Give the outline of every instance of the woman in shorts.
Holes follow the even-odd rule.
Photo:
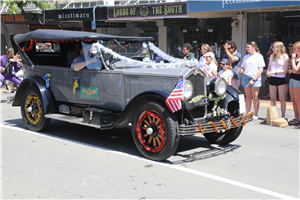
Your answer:
[[[242,87],[243,85],[246,97],[246,108],[247,112],[250,112],[252,103],[253,100],[254,110],[254,114],[253,119],[258,119],[259,104],[258,93],[259,95],[259,90],[261,86],[261,73],[262,73],[265,66],[264,58],[263,57],[260,53],[259,49],[254,41],[252,41],[247,43],[246,50],[248,54],[244,56],[243,61],[240,68],[238,68],[238,72],[240,73],[244,73]]]
[[[293,108],[295,116],[295,119],[294,119],[288,122],[292,125],[296,125],[300,124],[300,41],[297,42],[293,44],[293,52],[291,60],[292,70],[290,77],[289,87],[291,99],[293,104]]]
[[[278,87],[279,101],[280,99],[281,107],[281,114],[282,118],[285,118],[286,104],[285,96],[286,90],[286,81],[285,77],[288,70],[289,58],[284,45],[281,41],[275,41],[272,48],[273,53],[270,56],[270,58],[266,75],[270,78],[269,81],[269,87],[271,100],[271,104],[276,106],[277,87]]]

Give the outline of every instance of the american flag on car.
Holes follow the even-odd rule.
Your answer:
[[[183,76],[182,78],[177,84],[175,88],[166,100],[165,102],[168,107],[172,113],[173,113],[181,109],[181,101],[183,98],[183,85],[184,81]]]

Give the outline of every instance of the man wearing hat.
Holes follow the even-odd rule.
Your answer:
[[[20,80],[12,73],[12,67],[14,67],[16,72],[17,72],[22,68],[17,66],[19,65],[19,64],[15,58],[14,60],[14,49],[12,48],[8,48],[6,52],[6,55],[2,55],[0,59],[1,61],[1,65],[0,84],[0,88],[2,87],[2,83],[4,80],[8,80],[11,81],[11,82],[19,85],[20,84]]]
[[[217,66],[214,61],[215,60],[215,56],[214,53],[210,52],[207,53],[203,55],[205,61],[206,61],[205,65],[203,69],[203,71],[206,75],[206,78],[207,86],[214,77],[215,79],[215,75],[217,72]]]

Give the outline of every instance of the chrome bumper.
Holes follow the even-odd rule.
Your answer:
[[[179,125],[179,134],[183,136],[186,135],[192,135],[200,133],[202,134],[211,133],[221,133],[233,128],[236,128],[240,126],[245,126],[247,122],[249,122],[253,120],[253,113],[250,112],[239,116],[240,117],[225,119],[227,120],[213,121],[209,121],[206,123],[199,123],[196,125]]]

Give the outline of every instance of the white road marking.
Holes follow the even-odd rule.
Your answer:
[[[264,194],[283,199],[288,200],[300,200],[297,198],[293,197],[261,188],[247,184],[232,180],[218,176],[190,169],[175,165],[164,163],[154,161],[147,159],[143,157],[132,155],[125,153],[93,145],[64,138],[62,138],[55,136],[50,136],[40,132],[36,132],[17,127],[10,126],[8,125],[0,124],[0,127],[11,129],[24,132],[29,133],[36,135],[41,136],[48,138],[71,143],[74,144],[74,143],[95,149],[99,149],[103,151],[120,155],[128,157],[135,159],[140,160],[170,168],[178,170],[192,174],[200,176],[229,184],[250,190]]]

